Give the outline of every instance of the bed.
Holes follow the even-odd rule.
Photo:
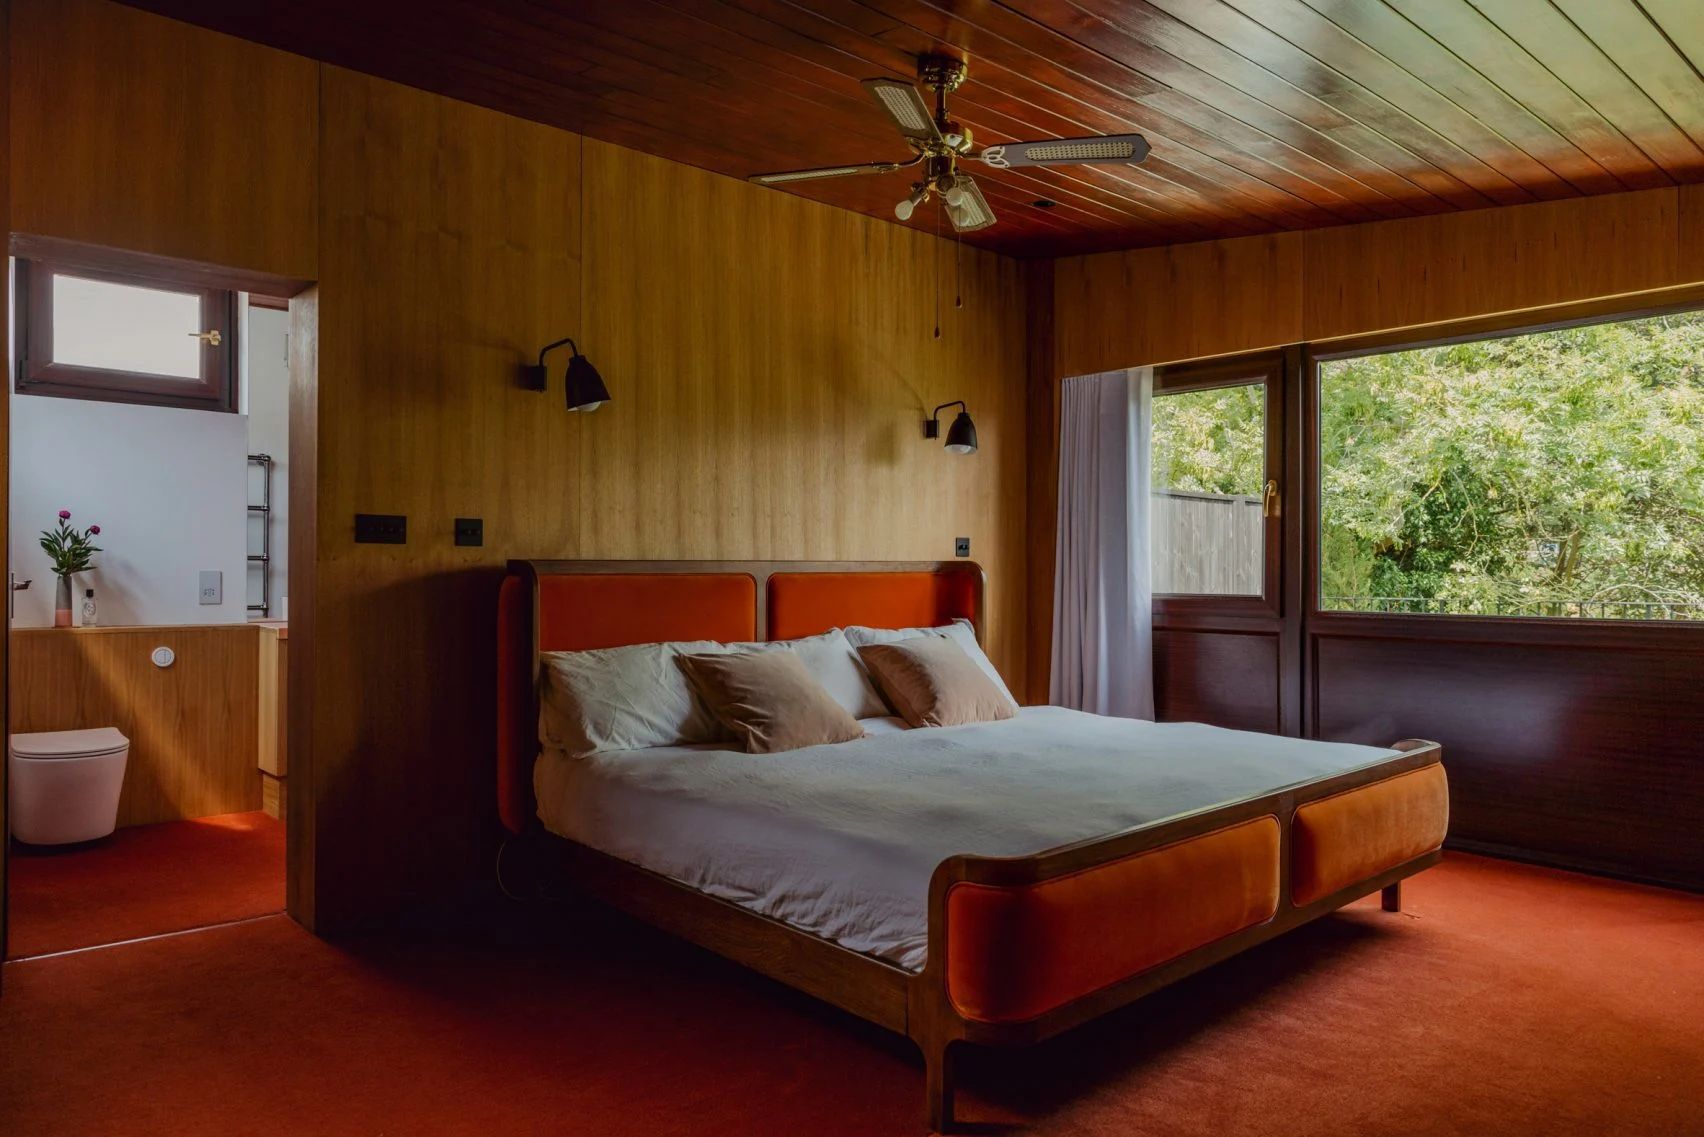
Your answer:
[[[538,745],[539,654],[668,641],[796,639],[841,626],[934,627],[962,618],[982,627],[983,572],[972,563],[614,562],[512,561],[499,596],[498,807],[506,828],[535,837],[565,880],[584,893],[915,1040],[925,1057],[927,1124],[941,1132],[953,1124],[952,1049],[961,1042],[1008,1046],[1043,1040],[1376,890],[1397,911],[1402,880],[1438,861],[1449,814],[1439,746],[1409,739],[1386,749],[1257,735],[1192,724],[1138,723],[1037,706],[1004,721],[910,731],[893,720],[865,720],[868,738],[754,757],[710,743],[571,758]]]

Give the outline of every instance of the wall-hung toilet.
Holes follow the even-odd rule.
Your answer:
[[[130,742],[118,729],[104,728],[12,735],[8,757],[9,818],[12,835],[21,842],[38,845],[53,845],[89,841],[112,834],[116,826],[117,811]]]

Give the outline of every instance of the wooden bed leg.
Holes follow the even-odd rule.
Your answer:
[[[1402,912],[1402,882],[1398,882],[1385,886],[1381,891],[1382,907],[1385,912]]]
[[[954,1122],[954,1082],[951,1039],[937,1044],[925,1045],[923,1049],[926,1071],[926,1100],[927,1124],[931,1133],[944,1134],[950,1131]]]

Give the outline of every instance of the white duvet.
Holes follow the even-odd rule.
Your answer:
[[[1034,707],[1005,722],[904,731],[891,720],[867,721],[864,740],[762,755],[698,746],[665,747],[576,758],[548,750],[534,767],[539,816],[549,831],[906,968],[920,971],[925,959],[927,886],[935,866],[952,854],[1022,855],[1237,800],[1383,760],[1394,752],[1373,747],[1310,741],[1182,723],[1160,724],[1099,716],[1053,707]]]

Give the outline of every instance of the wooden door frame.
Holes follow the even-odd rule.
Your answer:
[[[316,576],[318,439],[317,420],[318,288],[311,282],[264,273],[25,234],[9,233],[7,246],[13,256],[48,256],[82,265],[135,271],[145,269],[203,282],[208,286],[287,299],[291,315],[289,424],[290,488],[293,504],[287,540],[291,550],[291,588],[300,602],[293,616],[288,686],[289,786],[286,814],[286,912],[309,929],[314,930],[314,798],[311,755],[312,618]],[[4,958],[7,931],[9,818],[7,814],[6,762],[0,762],[0,959]],[[9,398],[0,399],[0,531],[9,535]],[[9,702],[9,647],[12,622],[8,618],[0,643],[0,737],[6,737]],[[7,198],[5,72],[0,65],[0,212],[9,217]],[[0,311],[7,311],[13,274],[0,273]],[[4,27],[6,0],[0,0],[0,30]],[[5,37],[0,34],[0,64],[4,63]],[[8,356],[8,384],[13,362]]]

